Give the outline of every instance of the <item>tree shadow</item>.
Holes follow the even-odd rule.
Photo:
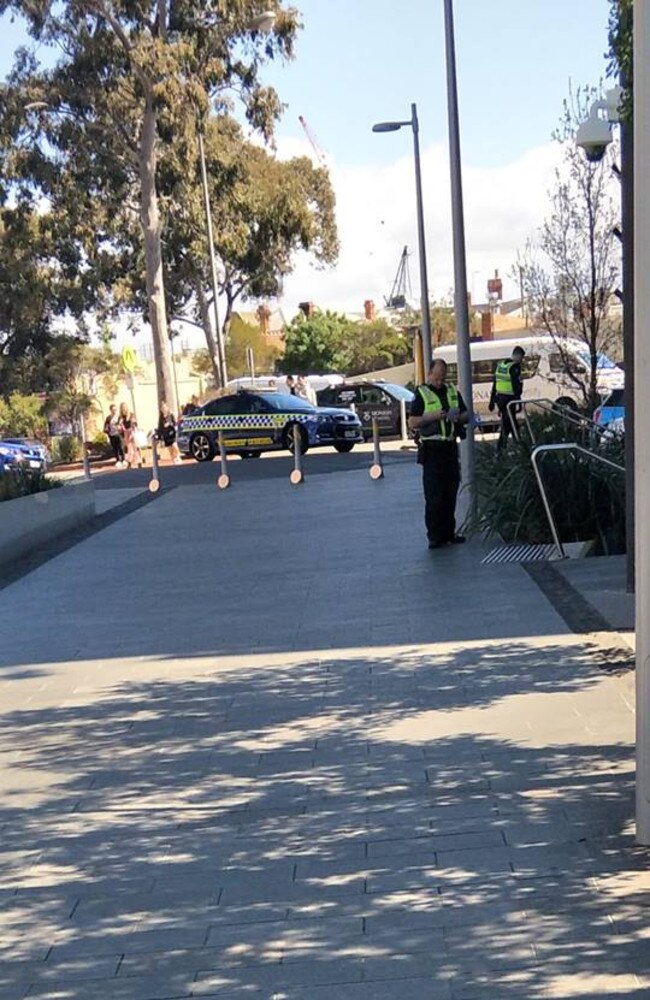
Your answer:
[[[396,998],[409,988],[417,997],[501,998],[648,996],[648,852],[634,846],[632,730],[626,697],[629,678],[606,676],[593,646],[568,639],[545,646],[512,638],[491,644],[403,650],[296,653],[275,661],[193,660],[182,677],[179,670],[97,686],[56,707],[29,705],[5,713],[0,750],[9,761],[0,821],[1,996],[70,999],[91,997],[161,1000],[174,997]]]

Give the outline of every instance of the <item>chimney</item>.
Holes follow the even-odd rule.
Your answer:
[[[495,270],[494,278],[488,280],[487,287],[488,293],[488,297],[496,300],[501,301],[503,288],[502,280],[500,279],[498,270]]]
[[[482,340],[494,340],[493,319],[493,315],[491,311],[481,313],[481,336]]]
[[[366,321],[370,322],[376,320],[376,309],[375,304],[373,300],[364,300],[364,316]]]
[[[310,319],[314,316],[315,307],[313,302],[300,302],[298,308],[304,315],[306,319]]]
[[[267,304],[261,304],[257,310],[257,316],[260,323],[261,331],[264,336],[268,336],[270,331],[270,323],[271,311]]]

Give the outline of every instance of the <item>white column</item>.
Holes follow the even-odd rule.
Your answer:
[[[634,299],[635,389],[635,428],[636,618],[637,665],[636,674],[636,725],[637,747],[636,798],[637,839],[641,844],[650,845],[650,391],[650,281],[650,135],[650,0],[641,0],[634,5],[634,173],[635,195],[634,226],[634,267],[635,289]]]

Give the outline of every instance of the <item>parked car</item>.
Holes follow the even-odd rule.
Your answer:
[[[24,457],[20,452],[13,448],[0,442],[0,473],[8,472],[26,467],[26,463]]]
[[[623,388],[617,388],[604,397],[600,406],[595,409],[593,416],[593,420],[598,424],[616,431],[624,426],[625,410],[625,397]]]
[[[407,418],[410,412],[410,406],[415,394],[401,385],[380,381],[362,381],[360,382],[347,382],[326,388],[317,393],[317,400],[319,405],[354,408],[362,423],[364,438],[370,438],[372,434],[372,423],[374,417],[377,421],[380,434],[400,435],[401,431],[401,400],[405,400]]]
[[[316,407],[299,397],[277,393],[255,393],[243,391],[215,399],[182,417],[179,423],[177,440],[181,451],[200,462],[212,460],[218,451],[218,433],[222,432],[227,450],[247,458],[261,455],[265,451],[287,449],[293,452],[295,427],[298,428],[302,454],[310,447],[332,445],[338,452],[349,452],[363,437],[361,423],[356,415],[345,409]]]
[[[26,468],[43,472],[47,469],[50,460],[50,456],[46,447],[40,443],[23,437],[8,437],[0,440],[0,446],[7,449],[14,454],[20,457],[25,464]]]

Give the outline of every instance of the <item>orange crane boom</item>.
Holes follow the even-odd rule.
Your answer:
[[[303,129],[319,163],[324,166],[326,163],[326,156],[315,135],[302,115],[299,116],[299,121]]]

